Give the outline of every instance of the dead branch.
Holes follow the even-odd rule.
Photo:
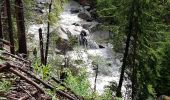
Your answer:
[[[6,61],[11,61],[11,62],[21,66],[23,66],[23,63],[21,62],[15,61],[11,59],[1,56],[0,55],[0,59]],[[29,64],[25,64],[25,66],[29,67],[30,65]]]
[[[31,62],[29,61],[24,59],[10,53],[6,52],[2,52],[2,54],[5,54],[17,59],[29,64]]]
[[[1,60],[10,61],[10,59],[0,56],[0,58]]]
[[[15,68],[17,68],[21,71],[25,73],[36,80],[43,84],[45,87],[53,91],[54,90],[56,89],[54,88],[50,85],[45,82],[37,77],[31,73],[25,70],[18,66],[15,66],[9,63],[8,64],[9,66]],[[75,98],[60,90],[55,91],[59,94],[64,96],[65,97],[66,97],[71,100],[79,100]],[[23,76],[22,74],[21,78]],[[17,73],[16,72],[16,74],[17,74]],[[18,74],[18,76],[19,76],[19,75]],[[35,82],[34,81],[34,83],[35,83]]]
[[[32,98],[33,97],[24,87],[22,83],[21,86],[19,86],[28,96]]]
[[[11,47],[12,46],[9,41],[3,40],[5,39],[0,39],[0,42],[2,42],[7,45]]]
[[[3,64],[0,64],[0,72],[4,70],[7,66]]]
[[[79,99],[78,97],[80,97],[75,94],[77,93],[75,93],[68,87],[60,81],[58,80],[54,77],[50,78],[55,81],[55,82],[59,84],[65,88],[70,92],[73,94]]]
[[[23,75],[19,72],[11,67],[9,70],[13,73],[20,77],[26,81],[28,81],[26,82],[34,86],[42,93],[44,93],[44,90],[36,83],[29,78]],[[9,66],[11,65],[6,65]]]
[[[28,95],[26,95],[24,96],[17,100],[25,100],[29,99],[30,96]],[[38,92],[39,91],[35,91],[29,94],[32,95],[34,97]]]

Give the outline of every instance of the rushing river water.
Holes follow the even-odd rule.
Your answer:
[[[107,32],[90,32],[82,27],[81,24],[86,23],[86,21],[78,17],[78,13],[73,14],[69,11],[73,8],[78,8],[82,9],[82,6],[78,4],[78,3],[74,1],[70,1],[63,11],[60,16],[61,19],[59,23],[62,28],[64,28],[64,30],[68,30],[72,33],[74,33],[71,35],[79,35],[82,30],[84,30],[89,34],[85,37],[87,37],[88,45],[93,45],[93,46],[85,48],[84,47],[74,48],[74,50],[69,52],[68,51],[68,56],[73,60],[82,60],[85,62],[82,64],[78,66],[86,66],[89,74],[89,80],[91,84],[91,87],[94,87],[95,76],[95,72],[93,69],[92,63],[94,59],[98,64],[98,75],[96,83],[96,89],[100,95],[101,94],[104,92],[104,87],[107,85],[109,85],[109,82],[114,81],[118,83],[119,79],[119,74],[120,76],[119,69],[121,65],[120,59],[119,61],[121,55],[113,52],[112,46],[111,44],[102,42],[105,39],[100,35],[107,35]],[[98,48],[96,45],[98,44],[96,38],[100,39],[100,43],[106,48]],[[90,22],[87,23],[89,23],[93,24],[91,25],[98,23],[94,21]],[[76,26],[72,24],[75,23],[76,23],[80,25],[81,26]],[[66,36],[63,32],[63,37]]]
[[[113,49],[112,44],[104,42],[109,38],[109,36],[108,32],[98,31],[92,32],[89,30],[83,28],[82,25],[85,23],[92,25],[98,24],[98,22],[94,21],[88,22],[78,17],[78,13],[71,13],[70,10],[74,8],[84,9],[83,8],[83,7],[76,2],[71,0],[70,0],[67,5],[64,6],[64,10],[60,15],[60,20],[58,26],[60,28],[57,28],[58,30],[57,34],[62,38],[67,40],[69,39],[69,35],[74,36],[78,37],[83,29],[87,34],[86,38],[88,43],[88,46],[86,47],[80,45],[72,49],[74,50],[72,51],[67,52],[67,56],[73,61],[77,60],[81,60],[84,62],[81,64],[76,66],[81,67],[86,67],[88,72],[88,78],[90,82],[92,88],[94,87],[95,77],[95,71],[93,68],[92,62],[94,61],[97,63],[98,67],[98,74],[96,82],[96,89],[99,94],[102,94],[104,91],[104,87],[107,85],[109,85],[109,82],[113,81],[117,83],[118,83],[119,79],[120,71],[120,67],[122,63],[121,64],[120,60],[122,56],[123,55],[113,52]],[[45,25],[33,25],[29,27],[28,33],[34,34],[36,39],[38,40],[38,35],[34,33],[38,33],[38,29],[41,27],[42,28],[47,26]],[[99,42],[100,40],[100,45],[104,46],[104,48],[99,48]],[[123,92],[125,91],[125,87],[124,86],[122,90]],[[77,24],[79,25],[75,25],[75,23]]]

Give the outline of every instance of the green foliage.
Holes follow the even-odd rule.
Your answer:
[[[11,82],[3,79],[1,80],[0,81],[0,93],[7,93],[10,89],[12,85]]]
[[[24,12],[25,22],[26,22],[25,25],[28,26],[26,25],[31,24],[29,23],[35,21],[35,19],[36,17],[34,16],[38,16],[34,14],[32,10],[34,10],[30,8],[35,8],[36,2],[33,0],[23,0],[24,9],[25,13]]]
[[[40,76],[43,80],[46,80],[50,78],[49,76],[51,75],[52,71],[52,67],[50,65],[46,65],[45,67],[45,65],[41,65],[40,67],[40,65],[37,61],[34,66],[34,70],[36,74]]]
[[[169,66],[169,55],[164,55],[165,51],[163,49],[165,45],[169,44],[169,36],[167,31],[168,27],[164,22],[164,15],[169,14],[168,8],[169,9],[170,8],[169,4],[169,0],[162,1],[148,0],[97,0],[97,13],[99,17],[99,19],[102,18],[107,22],[103,27],[109,30],[112,30],[113,33],[112,38],[112,42],[117,51],[121,50],[117,48],[121,48],[125,38],[127,34],[126,34],[129,29],[129,20],[133,19],[132,20],[132,27],[131,33],[133,38],[131,38],[130,51],[128,57],[127,71],[133,67],[137,68],[137,73],[136,75],[137,79],[137,83],[134,83],[138,86],[136,88],[137,90],[137,94],[135,94],[139,100],[147,100],[155,98],[156,93],[158,93],[158,95],[165,94],[169,93],[169,80],[169,75],[166,74],[170,73],[167,71]],[[134,11],[134,12],[131,17],[130,15],[131,11],[132,13],[132,7]],[[129,77],[132,77],[132,72],[130,72]],[[135,4],[134,8],[132,6],[133,1]],[[163,84],[168,83],[165,85]],[[167,51],[166,54],[168,53]]]
[[[76,46],[78,43],[76,37],[70,36],[69,38],[69,42],[72,47]]]
[[[165,46],[163,52],[164,50],[164,53],[162,61],[160,65],[161,69],[160,67],[160,74],[158,79],[157,80],[156,91],[158,94],[159,95],[170,95],[170,73],[169,75],[170,71],[169,68],[170,70],[170,61],[169,63],[170,59],[170,44],[169,44]]]
[[[67,86],[71,88],[71,90],[75,92],[77,95],[82,96],[85,98],[90,98],[92,93],[92,89],[91,91],[90,86],[88,79],[87,78],[87,73],[85,69],[83,68],[81,68],[79,73],[76,74],[78,75],[73,76],[72,72],[69,71],[69,69],[67,74],[68,74],[66,81],[65,81]]]
[[[138,15],[135,16],[138,16],[139,25],[140,29],[138,35],[138,42],[137,55],[136,59],[138,60],[136,68],[137,66],[138,70],[138,77],[137,75],[138,81],[138,86],[140,93],[138,96],[138,98],[143,99],[151,98],[155,98],[155,94],[156,81],[158,78],[160,70],[160,66],[163,52],[162,51],[162,46],[160,45],[155,44],[155,42],[161,41],[165,41],[165,34],[167,30],[166,31],[165,23],[163,23],[162,15],[164,15],[165,11],[165,9],[163,5],[161,5],[159,1],[147,0],[146,2],[144,1],[140,1],[138,2],[140,7]]]
[[[62,10],[63,10],[62,6],[63,8],[63,4],[67,2],[67,0],[61,0],[63,1],[59,0],[53,0],[52,7],[53,5],[52,9],[53,7],[52,11],[48,16],[48,20],[50,23],[50,24],[54,25],[52,24],[56,24],[59,19],[59,16]]]
[[[110,39],[109,43],[110,42],[113,44],[114,48],[115,51],[118,52],[122,52],[122,44],[124,41],[125,29],[124,31],[127,21],[126,19],[127,15],[126,15],[128,11],[127,10],[127,3],[130,1],[126,1],[126,2],[122,0],[97,0],[97,11],[98,19],[103,22],[103,25],[100,26],[102,30],[103,29],[107,31],[110,31],[112,34],[110,38]]]
[[[112,100],[113,96],[112,98],[112,91],[109,89],[107,89],[103,92],[105,93],[102,95],[102,100]]]
[[[50,90],[46,93],[52,97],[52,100],[56,100],[57,99],[56,96],[56,91],[52,91]]]

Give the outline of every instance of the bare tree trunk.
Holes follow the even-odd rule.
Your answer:
[[[49,17],[48,21],[47,34],[46,48],[45,55],[45,65],[47,65],[48,51],[49,45],[50,31],[50,21],[49,23],[50,19]],[[51,1],[51,3],[49,5],[49,15],[51,11],[52,1],[52,0]]]
[[[0,39],[3,39],[3,35],[2,24],[1,18],[2,8],[2,4],[0,2]],[[3,45],[2,41],[1,43],[0,41],[0,49],[2,49]]]
[[[8,19],[7,17],[8,21],[8,27],[9,37],[11,45],[10,50],[12,54],[15,54],[14,42],[13,33],[13,28],[12,24],[11,11],[10,0],[6,0],[7,14]]]
[[[95,77],[94,88],[94,92],[96,92],[96,85],[98,73],[98,65],[96,65],[95,72],[96,72],[95,75],[96,73]]]
[[[45,64],[44,55],[43,43],[42,30],[40,27],[39,32],[39,36],[40,44],[40,48],[41,60],[41,64],[45,65],[43,64]]]
[[[136,1],[135,4],[135,8],[137,16],[134,17],[134,30],[133,39],[134,37],[133,46],[133,54],[132,69],[133,67],[132,71],[133,69],[132,74],[132,100],[137,100],[138,98],[137,97],[138,93],[137,92],[138,82],[137,77],[138,79],[137,75],[138,71],[138,67],[136,63],[137,59],[136,61],[137,57],[137,50],[139,49],[138,44],[138,34],[140,31],[139,21],[140,11],[140,6],[139,1]]]
[[[2,27],[1,14],[0,12],[0,39],[3,39]]]
[[[130,12],[129,20],[129,24],[127,28],[127,35],[126,46],[124,55],[123,59],[123,63],[121,67],[121,73],[119,82],[118,87],[116,92],[116,96],[119,97],[121,97],[121,89],[123,81],[125,69],[127,65],[127,60],[129,51],[130,43],[131,39],[130,39],[132,35],[133,30],[134,16],[134,10],[135,0],[133,0]]]
[[[16,17],[17,24],[18,36],[18,41],[19,47],[18,52],[21,53],[26,54],[27,56],[27,51],[26,38],[25,31],[24,16],[23,4],[22,0],[15,0],[15,3],[16,7],[15,5]]]

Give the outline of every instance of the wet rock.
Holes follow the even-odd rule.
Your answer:
[[[83,28],[88,30],[91,25],[91,23],[90,23],[86,22],[88,23],[83,23],[82,26]]]
[[[80,24],[76,23],[74,23],[71,25],[80,26]]]
[[[66,54],[67,50],[68,51],[74,50],[73,49],[69,43],[69,41],[61,38],[58,38],[56,41],[56,49],[57,47],[58,51],[59,49],[62,54]]]
[[[67,29],[67,33],[70,38],[73,34],[69,29]]]
[[[89,29],[92,33],[93,32],[97,31],[98,29],[99,24],[97,23],[95,23],[93,24],[89,27]]]
[[[100,45],[99,44],[99,48],[106,48],[104,46]]]
[[[75,13],[79,13],[80,11],[80,9],[78,8],[71,8],[70,12],[73,14]]]
[[[42,9],[41,10],[45,8],[43,4],[38,3],[36,6],[36,8]]]
[[[69,39],[67,33],[67,32],[63,27],[59,27],[58,31],[56,32],[58,32],[58,36],[63,39],[68,40]]]
[[[97,16],[96,9],[93,9],[88,12],[91,14],[92,18],[97,19]]]
[[[92,21],[92,19],[91,14],[87,11],[85,9],[84,13],[83,11],[78,14],[78,17],[87,21]]]
[[[85,36],[87,36],[87,34],[85,30],[82,30],[80,34],[80,35]]]
[[[88,6],[84,6],[84,10],[85,9],[88,11],[92,10],[91,9],[91,7],[87,5]]]
[[[34,11],[39,14],[43,14],[44,13],[42,9],[40,8],[35,8]]]
[[[81,5],[90,5],[90,1],[92,0],[79,0]]]
[[[52,1],[48,0],[36,0],[38,4],[39,3],[43,4],[47,3],[50,3]]]

